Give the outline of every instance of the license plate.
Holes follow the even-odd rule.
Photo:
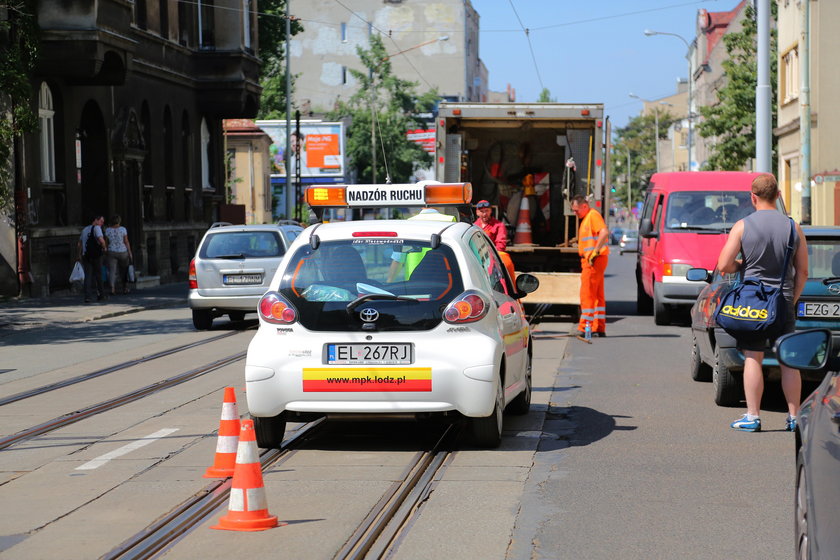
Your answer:
[[[227,285],[251,285],[256,284],[258,285],[262,283],[262,274],[241,274],[239,275],[223,275],[223,283]]]
[[[817,318],[840,318],[840,302],[798,302],[797,317],[801,317],[806,318],[810,317]]]
[[[387,344],[327,344],[326,363],[333,365],[360,365],[373,364],[390,365],[409,364],[413,363],[413,345],[409,343],[391,343]]]

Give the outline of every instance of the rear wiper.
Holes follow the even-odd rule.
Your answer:
[[[348,313],[352,312],[357,306],[364,302],[376,300],[399,301],[405,301],[418,302],[419,300],[410,297],[385,294],[364,294],[346,305],[346,309]]]
[[[840,283],[840,277],[830,277],[823,279],[822,282],[825,285],[829,285],[837,283]]]
[[[239,253],[235,254],[219,255],[212,258],[223,259],[240,259],[245,258],[246,255],[242,253]]]

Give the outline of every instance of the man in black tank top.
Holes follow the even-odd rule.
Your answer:
[[[778,285],[780,277],[786,279],[784,292],[788,312],[783,333],[793,332],[795,323],[795,304],[802,292],[808,275],[808,254],[804,234],[797,223],[796,228],[798,240],[789,267],[793,269],[782,272],[785,251],[790,231],[788,218],[778,211],[776,203],[780,194],[775,178],[769,174],[764,174],[753,179],[751,190],[751,200],[757,212],[735,223],[720,254],[717,266],[721,273],[743,272],[742,277],[753,276],[772,285]],[[761,431],[760,404],[764,388],[764,378],[762,368],[765,348],[772,345],[776,340],[744,341],[738,340],[738,347],[745,356],[743,382],[747,408],[747,413],[730,425],[733,429],[752,432]],[[788,408],[788,416],[785,428],[794,432],[801,399],[801,379],[799,370],[780,365],[783,390]],[[740,251],[743,259],[736,259]]]

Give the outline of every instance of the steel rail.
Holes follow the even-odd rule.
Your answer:
[[[246,356],[246,352],[242,351],[200,367],[157,382],[139,389],[48,421],[4,438],[0,440],[0,451],[12,445],[52,431],[98,414],[138,400],[162,390],[184,383],[205,374],[240,360]]]
[[[431,450],[418,453],[407,467],[402,481],[394,483],[369,513],[350,538],[333,558],[343,560],[359,560],[367,558],[382,558],[393,546],[397,537],[417,510],[420,503],[427,497],[435,477],[441,472],[451,454],[454,443],[460,434],[460,426],[451,423],[445,430]]]
[[[102,556],[100,560],[148,559],[170,548],[195,529],[206,519],[215,513],[229,498],[229,493],[233,479],[229,478],[211,483],[147,527]],[[301,444],[316,435],[321,428],[324,417],[302,426],[284,441],[280,449],[265,450],[260,456],[261,470],[280,464],[291,458]]]
[[[0,399],[0,406],[9,404],[82,382],[153,360],[164,357],[237,334],[237,332],[230,332],[203,340],[167,349],[150,355],[127,361],[68,379],[19,393]]]

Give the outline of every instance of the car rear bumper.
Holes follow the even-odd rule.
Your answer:
[[[190,290],[188,300],[190,309],[211,309],[237,311],[252,312],[256,312],[258,304],[263,295],[231,296],[204,296],[199,294],[197,290]]]
[[[456,412],[469,417],[485,417],[492,413],[495,400],[498,365],[502,352],[501,341],[477,332],[445,338],[426,344],[418,341],[418,333],[393,333],[378,337],[384,342],[415,342],[415,360],[411,365],[378,366],[344,366],[323,364],[323,345],[328,342],[348,342],[346,333],[277,332],[273,329],[261,327],[250,344],[245,370],[248,411],[255,417],[271,417],[286,411],[331,414],[408,414]],[[417,390],[401,389],[399,378],[413,377],[426,382],[427,386]],[[351,388],[342,379],[365,379],[368,384]],[[489,363],[476,365],[477,356],[497,359]],[[383,385],[377,381],[387,377],[392,380],[390,385]]]

